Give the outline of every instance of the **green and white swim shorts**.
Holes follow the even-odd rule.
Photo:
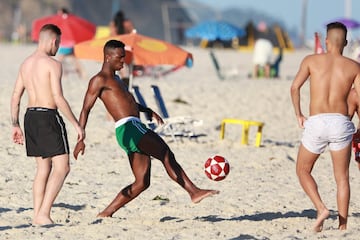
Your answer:
[[[139,118],[131,116],[132,117],[128,117],[118,120],[115,124],[115,130],[117,141],[121,148],[125,150],[125,151],[128,155],[133,152],[141,152],[141,151],[137,146],[140,140],[146,133],[149,129],[146,126],[146,125],[141,122]]]

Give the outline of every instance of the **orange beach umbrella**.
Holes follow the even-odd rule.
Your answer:
[[[149,66],[164,65],[185,66],[192,62],[192,54],[173,44],[157,39],[135,33],[126,34],[91,40],[76,44],[74,48],[75,56],[82,59],[89,59],[101,61],[103,60],[103,48],[106,42],[113,39],[121,41],[125,44],[127,53],[132,52],[131,56],[125,59],[125,63],[131,63],[135,65],[147,65]]]

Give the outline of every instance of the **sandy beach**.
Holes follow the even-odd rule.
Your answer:
[[[219,194],[194,205],[185,191],[168,177],[160,162],[152,160],[151,186],[136,199],[114,214],[113,218],[97,219],[96,215],[107,206],[121,189],[133,181],[133,176],[125,153],[117,144],[114,133],[114,124],[107,121],[105,110],[101,102],[97,102],[90,116],[87,128],[86,151],[77,161],[71,156],[71,170],[52,210],[53,225],[45,227],[35,227],[31,225],[33,211],[32,204],[32,183],[35,172],[35,161],[25,156],[25,147],[13,144],[11,138],[10,111],[10,97],[20,63],[35,49],[35,45],[16,45],[0,44],[1,57],[0,120],[0,162],[2,170],[0,177],[0,239],[85,239],[89,240],[112,239],[260,239],[359,239],[360,223],[360,174],[352,155],[350,168],[351,196],[347,231],[337,231],[336,189],[329,152],[322,155],[314,169],[314,175],[319,185],[319,190],[332,215],[325,221],[323,233],[314,234],[310,229],[316,218],[316,211],[301,188],[295,173],[295,162],[302,130],[298,128],[291,103],[289,89],[300,62],[312,50],[301,50],[285,53],[280,68],[280,79],[250,79],[246,76],[252,70],[251,52],[216,49],[215,53],[223,69],[236,76],[220,81],[209,56],[209,50],[192,47],[185,48],[194,55],[194,66],[190,69],[185,68],[158,79],[148,77],[134,78],[134,84],[138,85],[149,106],[158,112],[150,87],[153,83],[159,86],[170,116],[188,116],[203,120],[203,125],[196,127],[196,133],[203,135],[195,139],[183,138],[173,142],[170,137],[165,138],[179,162],[192,180],[200,187],[221,190]],[[262,147],[254,147],[255,129],[251,128],[249,145],[240,145],[241,129],[240,125],[227,125],[225,139],[219,140],[219,126],[223,118],[234,118],[264,122]],[[63,78],[64,93],[75,114],[79,115],[88,80],[79,79],[74,73]],[[203,165],[207,158],[215,154],[223,155],[230,163],[230,173],[225,180],[218,182],[209,180],[204,173]],[[100,69],[100,63],[82,60],[88,78]],[[75,129],[66,120],[71,151],[76,143]],[[309,89],[305,87],[302,91],[304,111],[307,109]],[[23,97],[21,116],[22,123],[26,101]],[[164,200],[153,200],[158,196]]]

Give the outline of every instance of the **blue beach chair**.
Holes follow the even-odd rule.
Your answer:
[[[203,121],[201,120],[197,120],[189,116],[182,116],[170,117],[168,112],[164,101],[160,91],[159,87],[155,85],[151,85],[156,103],[160,111],[161,116],[163,117],[165,124],[159,127],[162,131],[171,135],[174,137],[187,137],[192,138],[200,136],[199,134],[195,134],[194,127],[202,125]]]

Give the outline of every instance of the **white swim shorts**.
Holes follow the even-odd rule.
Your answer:
[[[320,114],[311,116],[305,121],[304,126],[305,127],[301,141],[304,147],[311,152],[317,154],[323,153],[327,145],[331,151],[337,151],[343,149],[351,143],[353,134],[357,131],[352,121],[347,116],[340,114],[335,113],[325,114]]]
[[[270,64],[273,52],[273,46],[270,40],[266,39],[262,39],[260,38],[255,42],[253,54],[253,64],[256,65],[265,66],[266,64]]]

